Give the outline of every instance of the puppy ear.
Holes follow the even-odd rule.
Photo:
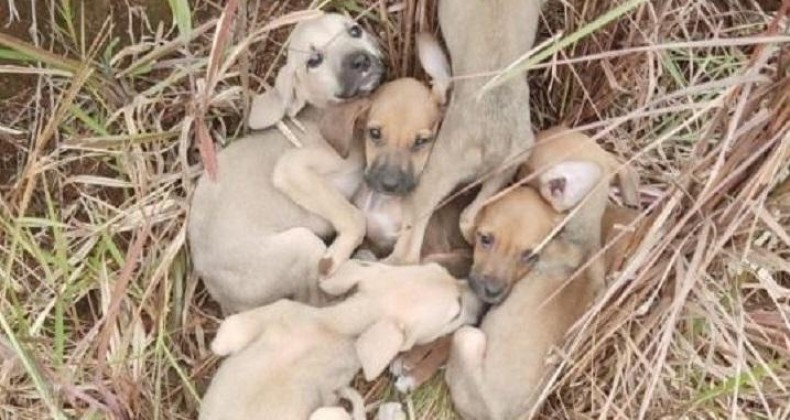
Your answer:
[[[357,354],[363,369],[364,375],[367,381],[371,381],[378,377],[387,367],[392,360],[397,356],[405,340],[404,333],[400,327],[390,320],[383,320],[374,324],[370,327],[357,338],[356,345]]]
[[[349,154],[352,143],[355,140],[358,123],[365,119],[366,114],[370,107],[370,99],[363,98],[336,105],[332,105],[324,110],[319,126],[320,133],[323,137],[337,152],[341,157],[346,158]]]
[[[279,72],[276,78],[274,88],[254,97],[251,106],[248,122],[248,126],[253,129],[263,129],[274,125],[278,122],[282,120],[286,113],[290,116],[296,115],[305,105],[305,101],[302,95],[298,94],[296,87],[296,73],[293,64],[287,63]]]
[[[602,179],[603,169],[597,163],[586,161],[565,161],[554,166],[539,176],[540,193],[552,206],[557,212],[564,212],[578,204],[596,185]]]
[[[419,61],[426,72],[432,79],[433,89],[433,94],[438,104],[443,106],[447,101],[447,95],[451,85],[451,72],[449,62],[438,41],[433,35],[427,32],[422,32],[417,35],[416,40]]]

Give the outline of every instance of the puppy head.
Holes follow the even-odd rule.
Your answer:
[[[562,219],[562,215],[556,211],[542,199],[538,192],[530,187],[520,187],[484,207],[478,217],[474,247],[474,261],[469,278],[469,286],[482,301],[493,304],[499,303],[506,298],[515,283],[528,274],[540,257],[537,249]]]
[[[439,100],[429,88],[415,79],[404,78],[385,84],[376,92],[369,111],[365,131],[366,167],[365,180],[370,189],[386,194],[402,196],[411,192],[416,186],[433,147],[433,142],[441,117],[441,110]]]
[[[273,125],[287,114],[293,116],[307,103],[320,107],[369,94],[380,84],[385,70],[381,52],[374,38],[351,19],[339,14],[330,13],[317,18],[301,22],[294,29],[288,42],[286,65],[279,71],[273,89],[254,99],[248,125],[254,129],[261,129]]]

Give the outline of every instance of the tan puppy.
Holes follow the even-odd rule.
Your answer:
[[[404,228],[388,261],[396,263],[413,263],[418,262],[429,217],[445,197],[458,187],[496,172],[504,163],[529,150],[533,143],[529,109],[529,90],[524,78],[514,78],[478,97],[483,86],[489,79],[485,77],[470,77],[454,80],[452,97],[432,155],[420,182],[410,198],[404,220]],[[456,76],[479,75],[502,70],[528,52],[534,42],[542,0],[508,0],[474,1],[440,0],[438,10],[439,21],[452,63],[452,73]],[[485,180],[474,202],[468,206],[461,218],[460,227],[467,241],[471,242],[475,216],[486,200],[509,182],[515,172],[514,168],[500,171]]]
[[[188,227],[188,236],[195,269],[226,313],[236,312],[285,297],[314,302],[320,301],[316,283],[318,259],[344,253],[346,248],[356,246],[357,227],[363,218],[348,201],[360,182],[363,165],[362,152],[343,160],[319,132],[319,123],[326,108],[369,93],[378,86],[384,72],[380,51],[374,39],[350,19],[338,14],[326,14],[321,17],[298,23],[289,38],[287,63],[278,73],[274,88],[254,99],[249,122],[250,127],[264,130],[233,142],[218,155],[218,180],[201,177],[194,193]],[[295,148],[280,131],[270,128],[285,116],[298,114],[305,131],[291,125],[291,131],[298,134],[303,147]],[[335,231],[348,232],[338,235],[335,247],[328,250],[321,238],[329,238]]]
[[[451,336],[446,336],[428,345],[417,346],[411,351],[396,359],[391,366],[391,371],[396,378],[395,387],[401,392],[405,393],[413,391],[431,378],[448,359],[451,346]],[[605,253],[606,269],[607,275],[611,275],[619,270],[628,256],[635,238],[639,237],[638,233],[644,224],[639,222],[634,226],[629,227],[639,216],[639,211],[610,203],[606,208],[602,224]]]
[[[366,146],[355,132],[369,108],[383,132],[401,123],[404,139],[411,131],[412,141],[436,128],[440,114],[438,97],[424,85],[412,79],[399,79],[388,84],[371,99],[344,101],[349,98],[366,94],[376,86],[381,76],[380,54],[371,38],[352,21],[341,16],[328,14],[321,18],[298,24],[290,38],[288,62],[278,74],[276,88],[254,100],[249,126],[262,129],[278,121],[285,113],[294,114],[306,104],[312,104],[298,114],[305,129],[293,124],[290,129],[304,145],[297,149],[277,130],[269,129],[236,141],[218,155],[218,179],[215,183],[204,177],[199,182],[193,197],[188,233],[195,268],[214,298],[220,302],[225,313],[233,313],[285,298],[320,304],[323,298],[318,288],[319,264],[325,273],[331,272],[355,250],[365,236],[365,215],[349,201],[364,180]],[[403,119],[391,114],[406,105],[416,112]],[[430,149],[430,144],[420,143],[418,156]],[[399,141],[404,144],[391,150],[406,149],[405,140]],[[327,248],[324,242],[334,236],[332,244]]]
[[[520,419],[528,413],[538,395],[546,368],[544,360],[552,347],[559,344],[570,326],[582,315],[595,296],[598,285],[583,275],[569,282],[569,278],[586,260],[586,252],[570,241],[556,238],[542,245],[546,237],[564,218],[544,201],[537,191],[529,187],[520,187],[485,207],[481,213],[479,226],[500,242],[500,247],[489,246],[478,253],[476,245],[475,266],[496,256],[496,260],[508,264],[508,270],[520,273],[523,278],[514,286],[511,294],[502,304],[492,308],[484,318],[480,328],[464,327],[455,332],[446,373],[446,378],[456,410],[465,419],[485,420]],[[542,247],[540,252],[529,252]]]
[[[356,291],[347,299],[332,306],[320,308],[285,300],[230,316],[222,323],[211,348],[218,355],[231,355],[222,365],[205,395],[201,420],[261,418],[282,419],[305,419],[312,413],[318,416],[343,415],[336,409],[318,409],[334,404],[338,393],[345,388],[361,365],[368,381],[378,377],[397,353],[449,333],[461,326],[476,320],[480,307],[474,296],[438,265],[395,267],[351,260],[343,264],[336,274],[320,284],[330,294],[341,295],[356,287]]]
[[[328,414],[333,412],[339,419],[349,418],[341,408],[327,409],[337,403],[340,393],[344,391],[360,368],[352,338],[338,332],[322,321],[316,308],[290,301],[282,300],[270,305],[229,317],[222,323],[211,348],[216,354],[229,357],[223,361],[204,396],[200,416],[201,420],[283,419],[304,420],[311,418],[331,418]],[[247,322],[256,322],[254,329],[245,328],[238,321],[237,316],[246,316]]]
[[[542,196],[556,212],[569,215],[560,234],[562,239],[574,244],[588,257],[595,255],[601,250],[601,222],[606,205],[609,189],[609,178],[614,174],[618,174],[624,201],[631,205],[637,205],[638,177],[630,167],[622,164],[588,137],[565,127],[555,127],[538,134],[536,144],[530,157],[519,171],[520,182],[528,181]],[[517,236],[509,235],[499,238],[491,232],[504,230],[505,226],[498,226],[498,219],[489,219],[490,226],[484,223],[477,224],[474,265],[468,281],[480,298],[489,303],[501,302],[515,283],[522,278],[538,256],[536,250],[525,246]],[[587,267],[588,275],[601,289],[605,281],[605,259],[596,257]],[[543,221],[544,228],[556,224]],[[573,214],[567,214],[573,209]]]

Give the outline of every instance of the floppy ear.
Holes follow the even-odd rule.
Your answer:
[[[283,119],[286,113],[290,116],[296,115],[305,105],[305,99],[299,94],[296,88],[296,73],[293,64],[287,63],[279,72],[276,78],[274,88],[254,97],[251,106],[248,123],[248,126],[253,129],[263,129],[272,126]]]
[[[447,96],[451,83],[451,72],[449,62],[438,41],[433,35],[427,32],[422,32],[417,35],[416,40],[419,61],[426,72],[432,79],[433,89],[433,94],[438,104],[443,106],[447,101]]]
[[[557,212],[564,212],[578,204],[593,188],[600,181],[604,171],[598,164],[588,161],[566,161],[556,165],[540,175],[540,193],[552,206]]]
[[[349,154],[352,143],[357,136],[357,131],[358,123],[364,119],[370,107],[370,100],[366,98],[362,98],[331,106],[324,110],[321,120],[319,124],[319,129],[322,136],[337,152],[341,157],[346,158]]]
[[[400,327],[390,320],[383,320],[374,324],[370,327],[357,338],[356,345],[357,355],[361,363],[366,380],[371,381],[378,377],[387,367],[392,360],[397,356],[405,340],[404,333]]]

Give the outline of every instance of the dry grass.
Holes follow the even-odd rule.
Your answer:
[[[0,30],[0,94],[9,95],[0,106],[0,418],[195,418],[200,396],[217,362],[207,350],[218,312],[192,274],[184,245],[188,198],[204,162],[212,162],[211,140],[222,143],[239,135],[245,100],[240,86],[257,87],[272,76],[287,28],[273,29],[304,17],[308,1],[238,1],[239,11],[249,19],[221,18],[222,2],[170,0],[179,24],[173,27],[168,9],[148,17],[141,6],[163,3],[140,0],[112,3],[113,16],[106,20],[108,1],[0,0],[0,19],[13,25]],[[790,418],[790,180],[790,54],[787,13],[790,2],[743,0],[665,0],[648,2],[548,0],[540,39],[563,38],[575,33],[587,36],[545,53],[546,61],[528,60],[534,125],[542,128],[560,121],[589,128],[611,150],[634,161],[643,175],[644,215],[650,226],[633,257],[566,346],[562,365],[539,415],[548,418]],[[327,2],[358,16],[381,37],[397,75],[415,72],[410,40],[415,30],[434,27],[433,1],[338,0]],[[454,418],[439,379],[407,400],[420,419]],[[617,5],[635,3],[635,9],[593,31],[588,24]],[[371,401],[393,393],[383,381],[370,388]],[[13,5],[24,22],[14,21]],[[219,19],[227,30],[215,31]]]

